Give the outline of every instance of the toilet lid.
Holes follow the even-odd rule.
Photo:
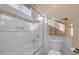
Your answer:
[[[54,50],[50,50],[48,54],[49,55],[60,55],[62,54],[58,51]]]

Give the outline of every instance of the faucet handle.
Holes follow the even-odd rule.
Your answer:
[[[76,49],[72,51],[76,53],[79,54],[79,49],[78,48],[74,48]]]
[[[78,48],[74,48],[78,51],[79,53],[79,49]]]

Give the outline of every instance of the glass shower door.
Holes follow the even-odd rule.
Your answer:
[[[34,54],[33,52],[34,56],[36,54],[41,54],[38,52],[42,52],[39,50],[41,50],[44,42],[44,37],[43,39],[44,36],[43,29],[44,31],[43,27],[44,29],[43,24],[44,26],[43,21],[43,17],[41,15],[37,14],[37,18],[35,19],[39,20],[39,23],[34,24],[37,26],[35,30],[34,31],[34,36],[33,40],[34,44],[33,43],[33,48]]]
[[[19,54],[24,55],[22,54],[27,55],[32,55],[33,53],[33,43],[32,39],[34,36],[34,32],[30,30],[28,23],[29,22],[26,22],[22,20],[15,17],[7,16],[4,14],[0,14],[0,55],[21,55]]]

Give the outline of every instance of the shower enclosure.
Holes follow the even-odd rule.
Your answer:
[[[31,8],[33,12],[32,11],[33,17],[32,15],[32,20],[36,20],[34,21],[38,20],[40,22],[28,21],[26,19],[26,21],[23,19],[14,14],[12,14],[8,12],[7,12],[4,10],[0,9],[0,55],[33,55],[34,54],[35,55],[38,51],[39,50],[41,49],[44,43],[44,39],[43,35],[44,37],[43,31],[44,31],[43,27],[44,23],[43,25],[43,20],[44,18],[39,14],[32,8]],[[11,5],[9,6],[14,6],[18,7],[20,5]]]
[[[60,40],[64,40],[62,39],[64,38],[65,40],[65,37],[64,34],[65,36],[65,25],[64,25],[65,23],[58,20],[55,19],[57,18],[52,19],[48,18],[49,17],[44,16],[37,11],[34,7],[31,6],[33,5],[24,5],[14,4],[8,5],[4,4],[6,5],[2,4],[4,5],[0,5],[0,55],[34,55],[39,54],[43,55],[41,54],[45,55],[45,54],[47,55],[49,50],[50,50],[49,40],[55,39],[53,40],[59,40],[59,39],[60,38]],[[64,36],[63,38],[58,36],[60,36]]]

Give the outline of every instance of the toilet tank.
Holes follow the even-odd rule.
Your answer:
[[[61,50],[63,43],[63,41],[61,40],[51,40],[49,41],[50,49],[59,51],[60,50]]]

